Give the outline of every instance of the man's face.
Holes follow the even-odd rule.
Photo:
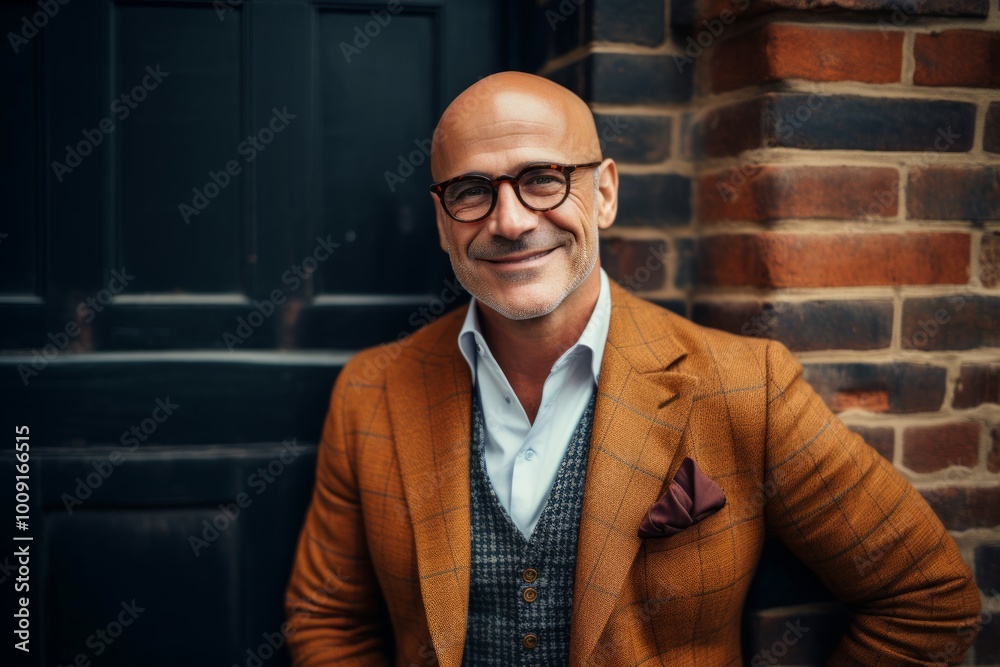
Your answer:
[[[518,199],[510,182],[500,184],[495,207],[486,219],[472,223],[457,222],[448,215],[435,195],[437,220],[442,248],[449,254],[456,275],[465,288],[483,304],[507,318],[519,320],[543,316],[555,310],[592,272],[598,262],[598,230],[610,226],[614,217],[613,207],[604,206],[608,183],[618,186],[613,163],[608,159],[600,167],[575,170],[570,176],[570,194],[558,208],[543,212],[529,210]],[[577,164],[593,161],[573,136],[571,124],[545,102],[525,95],[503,94],[443,131],[440,181],[464,174],[477,174],[493,179],[502,174],[516,175],[527,165],[544,163]]]

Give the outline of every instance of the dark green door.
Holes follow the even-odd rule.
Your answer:
[[[5,442],[2,461],[5,527],[14,521],[16,465],[26,470],[26,531],[8,527],[0,551],[0,579],[8,639],[19,597],[28,597],[30,653],[14,652],[14,665],[279,665],[288,662],[281,650],[282,594],[312,480],[316,441],[336,371],[355,349],[396,338],[443,310],[441,295],[455,296],[448,259],[437,247],[429,194],[428,144],[434,122],[448,100],[478,77],[510,67],[511,24],[500,0],[455,0],[320,2],[38,0],[0,5],[0,23],[8,39],[0,51],[2,237],[0,241],[0,384]],[[19,593],[16,549],[28,545],[30,590]],[[16,427],[29,429],[16,453]]]

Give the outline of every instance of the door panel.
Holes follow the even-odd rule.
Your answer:
[[[0,130],[0,198],[5,218],[0,239],[0,295],[20,295],[27,298],[37,295],[42,287],[39,251],[41,228],[37,224],[39,213],[39,186],[37,175],[39,168],[38,134],[39,124],[39,95],[36,76],[40,68],[41,52],[37,40],[23,46],[19,44],[17,52],[7,48],[0,59],[0,116],[4,121]],[[0,5],[0,25],[16,26],[26,10],[26,6]],[[13,241],[18,240],[15,251]]]
[[[336,36],[352,34],[352,27],[365,23],[366,13],[324,12],[318,25],[322,52],[316,87],[320,92],[324,133],[321,144],[322,155],[324,230],[337,239],[351,239],[349,252],[323,266],[324,292],[391,293],[401,274],[408,278],[401,291],[422,293],[441,279],[444,256],[437,246],[436,235],[426,233],[435,225],[426,186],[430,181],[428,128],[433,128],[437,103],[423,91],[435,91],[442,46],[435,38],[440,17],[436,11],[396,17],[360,52],[343,55]],[[380,79],[388,84],[377,89],[376,115],[367,118],[365,108],[342,104],[340,100],[364,97],[371,89],[371,81]],[[389,139],[383,150],[372,151],[368,134],[357,130],[373,124]],[[357,198],[365,183],[380,182],[382,186],[375,197]],[[397,45],[409,56],[398,63]],[[357,161],[344,161],[344,155],[357,155]]]
[[[244,73],[241,43],[242,32],[239,20],[219,21],[212,6],[169,6],[145,4],[120,6],[114,13],[112,77],[114,94],[129,96],[115,105],[120,128],[110,136],[116,210],[112,231],[113,267],[134,267],[139,281],[134,289],[146,293],[184,294],[215,293],[243,293],[249,218],[240,198],[245,174],[230,175],[224,166],[231,160],[244,161],[236,150],[245,136],[241,83]]]
[[[80,657],[105,665],[243,665],[281,625],[282,595],[314,474],[316,445],[335,375],[356,349],[397,338],[463,300],[434,229],[426,148],[435,120],[451,98],[478,77],[510,67],[508,22],[503,1],[429,0],[404,4],[396,15],[382,2],[106,1],[64,3],[19,49],[0,50],[0,177],[5,218],[0,237],[0,390],[4,432],[29,426],[31,574],[31,649],[2,664],[69,665]],[[6,615],[14,612],[13,547],[0,547],[0,582]],[[0,6],[5,35],[39,10],[35,1]],[[134,601],[142,610],[112,643],[93,638]],[[4,480],[15,475],[14,439],[8,436],[0,461]],[[288,664],[283,648],[266,665]],[[238,517],[225,513],[242,499]]]

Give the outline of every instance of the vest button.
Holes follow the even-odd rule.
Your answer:
[[[532,633],[529,633],[524,636],[522,640],[522,644],[524,648],[531,649],[537,646],[538,638],[536,634]]]
[[[530,583],[536,580],[538,575],[537,570],[529,567],[523,570],[522,577],[525,582]]]
[[[533,588],[529,587],[523,591],[523,599],[527,602],[532,602],[536,600],[538,596],[537,590]]]

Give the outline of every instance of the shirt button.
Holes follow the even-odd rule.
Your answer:
[[[477,343],[476,346],[477,353],[481,355],[483,354],[484,350],[482,345]]]
[[[505,395],[504,398],[505,402],[509,405],[510,405],[512,401],[510,396],[509,395]]]
[[[529,461],[533,460],[534,456],[535,458],[535,453],[533,449],[527,449],[524,454],[524,458]]]
[[[526,602],[530,603],[536,600],[538,596],[537,589],[530,587],[523,591],[522,597]]]
[[[538,638],[536,634],[532,633],[529,633],[524,636],[522,640],[522,644],[524,648],[531,649],[537,646]]]
[[[525,582],[530,583],[536,580],[538,575],[537,570],[529,567],[523,570],[522,577]]]

